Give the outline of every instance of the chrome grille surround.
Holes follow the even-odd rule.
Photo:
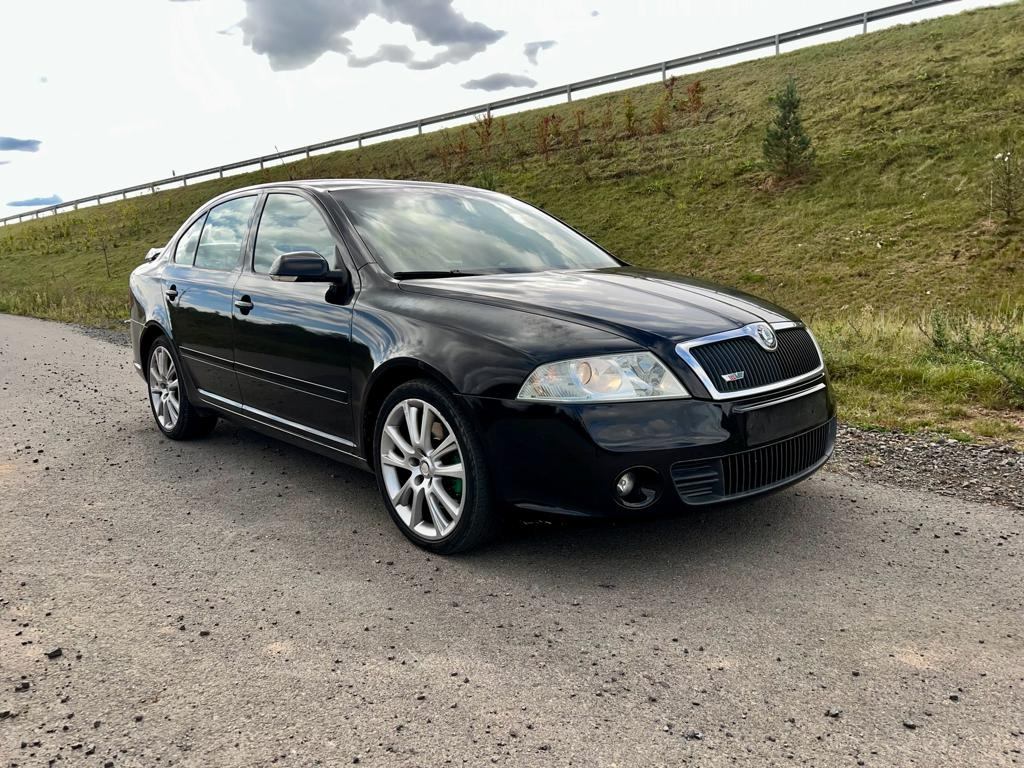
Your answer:
[[[784,321],[775,323],[755,322],[742,327],[723,332],[681,342],[675,348],[677,354],[695,373],[714,400],[727,400],[753,396],[778,390],[811,380],[823,374],[825,367],[820,347],[810,330],[803,324],[795,321]],[[761,386],[731,391],[722,391],[712,379],[708,372],[692,352],[694,348],[718,342],[747,337],[751,338],[763,348],[763,343],[758,339],[757,328],[763,325],[768,325],[775,331],[797,328],[805,330],[813,343],[818,356],[818,364],[814,369],[800,375]],[[775,354],[774,350],[766,354]]]

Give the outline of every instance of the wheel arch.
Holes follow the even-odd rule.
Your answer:
[[[170,340],[170,336],[158,322],[151,321],[145,325],[140,337],[139,345],[140,361],[143,367],[143,374],[148,382],[148,357],[151,349],[156,340],[162,336]]]
[[[373,433],[381,406],[390,393],[403,384],[418,379],[430,380],[446,389],[450,394],[456,394],[457,390],[449,379],[436,369],[423,361],[412,358],[389,360],[374,371],[365,388],[360,411],[359,433],[366,462],[373,466],[372,454],[374,438]]]

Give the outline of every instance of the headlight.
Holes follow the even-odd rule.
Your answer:
[[[518,394],[518,399],[571,402],[640,400],[658,398],[685,398],[691,395],[659,359],[649,352],[636,352],[625,354],[582,358],[546,364],[539,367],[530,375]]]

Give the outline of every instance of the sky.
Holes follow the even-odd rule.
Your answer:
[[[3,0],[0,11],[0,216],[101,192],[445,112],[763,36],[890,4],[893,0],[627,0],[129,0]],[[903,18],[925,18],[995,3],[990,0],[963,0]]]

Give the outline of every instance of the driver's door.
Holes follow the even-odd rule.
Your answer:
[[[345,268],[340,249],[341,241],[332,231],[322,210],[316,202],[299,194],[275,192],[268,194],[258,220],[253,247],[246,257],[246,263],[234,289],[234,357],[244,410],[251,417],[291,433],[344,450],[355,444],[350,399],[351,304],[337,304],[328,300],[329,285],[321,283],[275,281],[267,274],[276,257],[286,252],[313,251],[327,259],[332,269]]]

